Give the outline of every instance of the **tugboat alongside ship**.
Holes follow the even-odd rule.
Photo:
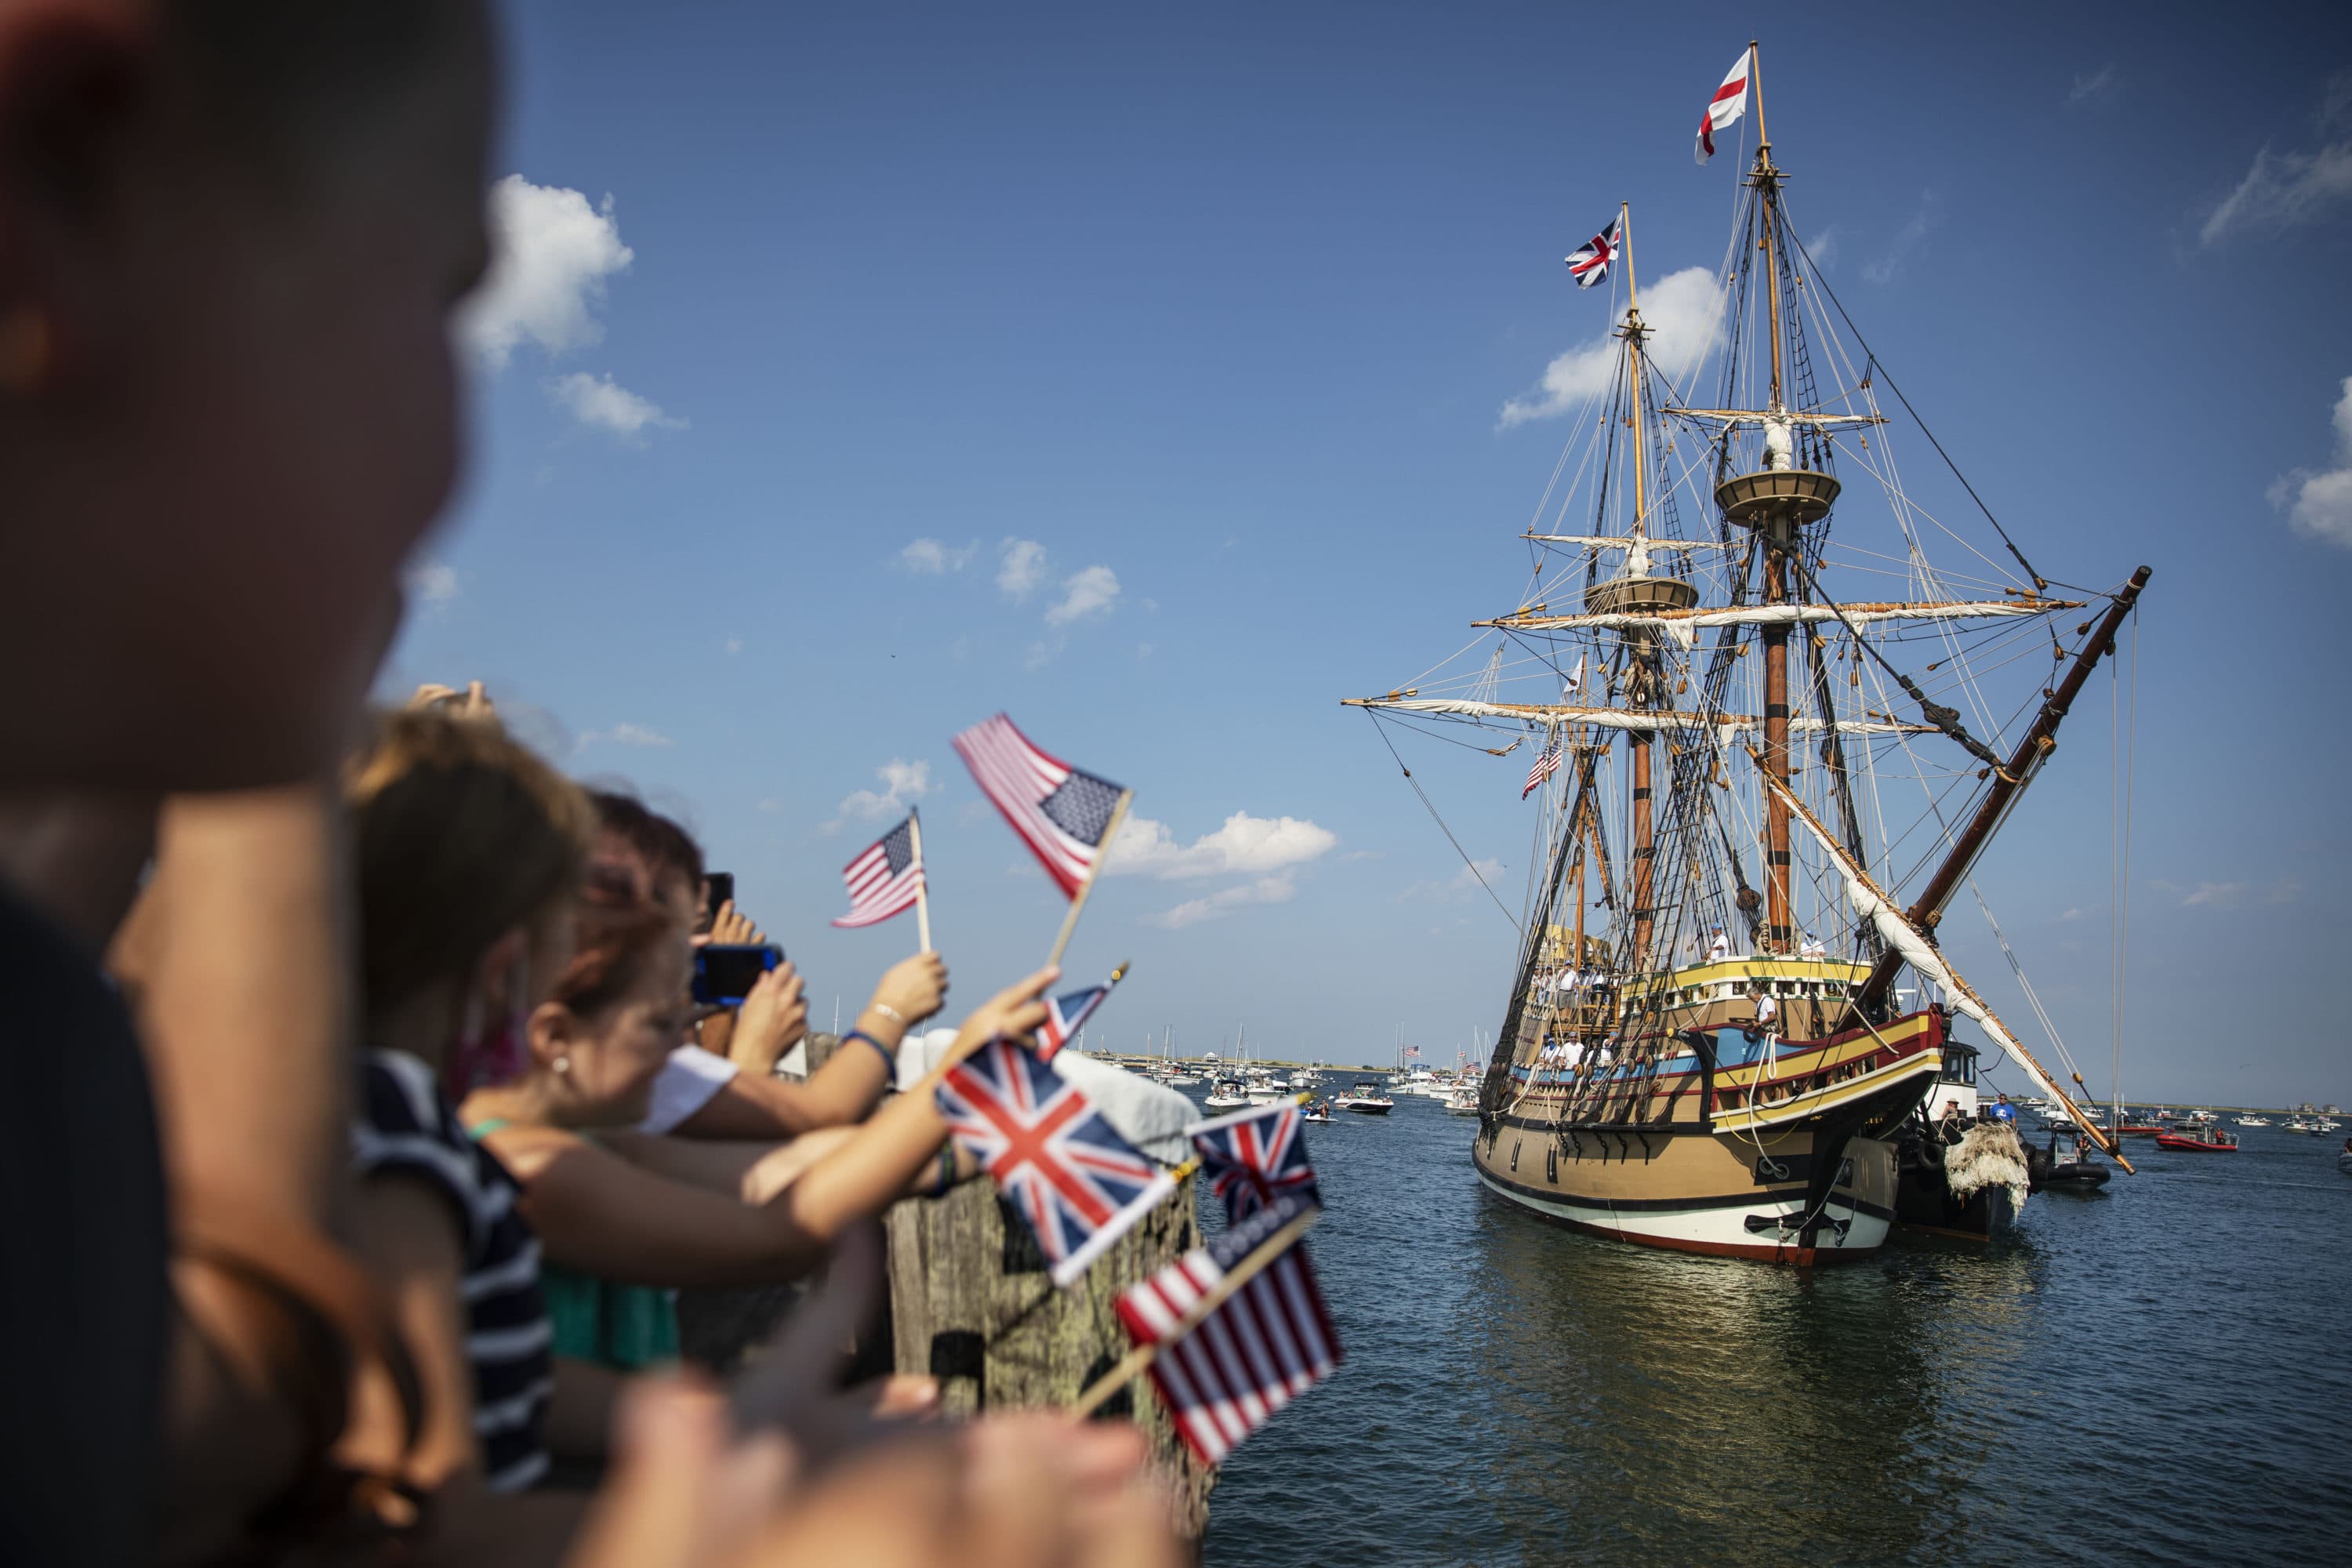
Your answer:
[[[2055,731],[2130,614],[2148,572],[2096,598],[2057,598],[2005,532],[1960,576],[1930,568],[1922,552],[1924,516],[1891,475],[1874,361],[1830,334],[1830,294],[1793,235],[1759,94],[1759,141],[1721,288],[1728,325],[1716,406],[1696,407],[1654,360],[1633,268],[1629,210],[1579,256],[1622,265],[1626,287],[1613,378],[1580,423],[1590,443],[1557,521],[1585,496],[1585,531],[1528,531],[1543,562],[1518,607],[1476,625],[1501,634],[1492,658],[1456,676],[1349,701],[1382,725],[1462,724],[1496,735],[1474,743],[1501,756],[1533,740],[1543,837],[1503,1024],[1479,1096],[1472,1160],[1480,1181],[1500,1196],[1576,1228],[1642,1245],[1804,1266],[1870,1254],[1899,1217],[1964,1235],[1991,1235],[1999,1199],[1954,1179],[1951,1143],[1919,1111],[1941,1088],[1974,1104],[1973,1050],[1954,1037],[1964,1019],[2019,1066],[2085,1138],[2121,1161],[2112,1140],[2032,1057],[1937,948],[1937,923],[2054,746]],[[1881,482],[1894,514],[1893,538],[1853,549],[1832,538],[1841,459]],[[2022,1194],[2026,1159],[2004,1121],[1981,1129],[1985,1164]],[[1936,848],[1914,893],[1895,892],[1923,830]],[[1888,803],[1897,784],[1916,781],[1925,804],[1906,820]],[[1710,501],[1696,529],[1682,515],[1683,493]],[[1597,893],[1606,929],[1587,932]],[[1888,600],[1890,574],[1910,596]]]

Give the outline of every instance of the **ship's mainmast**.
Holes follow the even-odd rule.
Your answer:
[[[1754,530],[1762,551],[1763,604],[1769,608],[1790,603],[1790,553],[1801,547],[1801,530],[1825,516],[1840,488],[1833,476],[1796,468],[1792,424],[1784,395],[1781,264],[1784,222],[1779,205],[1781,174],[1773,162],[1762,100],[1759,51],[1751,40],[1750,72],[1756,93],[1759,144],[1748,182],[1758,192],[1759,238],[1768,281],[1769,378],[1765,406],[1757,416],[1763,431],[1762,468],[1718,485],[1716,497],[1731,522]],[[1764,651],[1763,744],[1759,766],[1785,789],[1765,791],[1766,915],[1760,947],[1769,953],[1793,950],[1790,834],[1791,819],[1783,794],[1790,779],[1789,622],[1768,620],[1759,630]]]

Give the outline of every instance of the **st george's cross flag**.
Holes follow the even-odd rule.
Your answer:
[[[1622,243],[1622,213],[1619,216],[1565,258],[1579,289],[1590,288],[1604,281]]]
[[[915,847],[912,815],[857,856],[845,868],[843,875],[850,901],[849,913],[830,922],[834,927],[853,928],[876,924],[914,907],[924,886],[924,870]]]
[[[937,1104],[958,1146],[971,1152],[1033,1231],[1056,1286],[1067,1288],[1100,1254],[1175,1189],[1171,1177],[1124,1141],[1080,1091],[1033,1052],[1000,1037],[950,1069],[935,1092]]]
[[[1311,1205],[1285,1198],[1120,1294],[1116,1310],[1134,1343],[1160,1347],[1149,1373],[1181,1437],[1202,1461],[1214,1466],[1279,1409],[1330,1373],[1341,1360],[1340,1349],[1305,1252],[1295,1244],[1189,1329],[1188,1317],[1209,1292],[1259,1246]]]
[[[1074,768],[1037,748],[1002,713],[955,736],[952,742],[982,789],[1024,841],[1065,894],[1072,898],[1088,881],[1103,852],[1110,821],[1126,792],[1118,785]]]
[[[1522,799],[1553,775],[1560,765],[1562,755],[1560,747],[1555,743],[1538,757],[1531,767],[1522,792]]]
[[[1187,1132],[1213,1193],[1223,1201],[1228,1224],[1238,1225],[1287,1194],[1312,1205],[1320,1202],[1315,1173],[1306,1153],[1303,1116],[1297,1104],[1284,1103],[1237,1112],[1192,1126]]]
[[[1702,117],[1695,149],[1695,161],[1703,166],[1716,152],[1714,133],[1727,129],[1741,118],[1746,107],[1751,64],[1751,51],[1744,50],[1712,97]]]
[[[1077,991],[1046,998],[1047,1016],[1036,1032],[1038,1060],[1047,1061],[1075,1037],[1088,1017],[1097,1010],[1125,973],[1124,964],[1104,983]]]

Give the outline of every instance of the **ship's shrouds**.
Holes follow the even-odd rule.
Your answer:
[[[1048,1262],[1055,1284],[1066,1288],[1108,1247],[1174,1189],[1171,1178],[1124,1141],[1079,1090],[1033,1053],[1000,1037],[949,1070],[935,1095],[957,1144],[971,1152],[1027,1223]]]
[[[1316,1176],[1307,1156],[1301,1111],[1297,1105],[1287,1103],[1245,1110],[1199,1124],[1190,1130],[1190,1139],[1214,1193],[1224,1202],[1228,1225],[1239,1225],[1286,1196],[1312,1204],[1320,1204]]]
[[[1074,768],[1037,748],[1002,713],[956,736],[952,742],[982,789],[1029,847],[1065,894],[1073,897],[1090,879],[1123,794],[1121,786]]]
[[[1579,289],[1592,287],[1604,281],[1622,243],[1622,215],[1565,258]]]
[[[1216,1464],[1276,1411],[1328,1374],[1342,1356],[1306,1254],[1294,1244],[1188,1331],[1187,1315],[1260,1245],[1312,1206],[1286,1198],[1120,1294],[1118,1313],[1135,1343],[1160,1347],[1149,1373],[1185,1443],[1204,1463]]]
[[[835,927],[861,927],[876,924],[914,907],[924,886],[924,870],[914,843],[911,815],[851,861],[843,873],[851,906],[848,913],[829,922]]]
[[[1695,150],[1695,161],[1703,165],[1716,152],[1714,133],[1735,124],[1744,114],[1751,64],[1750,51],[1743,49],[1735,65],[1713,95],[1703,115]]]
[[[1537,758],[1530,770],[1522,791],[1522,799],[1553,775],[1560,764],[1562,755],[1560,748],[1555,744],[1548,749]]]

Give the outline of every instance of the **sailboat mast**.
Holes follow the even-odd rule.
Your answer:
[[[1655,851],[1653,796],[1653,738],[1647,731],[1630,731],[1633,849],[1631,893],[1633,923],[1632,967],[1638,973],[1646,967],[1654,931],[1654,877]],[[1624,328],[1634,439],[1634,511],[1625,571],[1634,576],[1647,575],[1650,566],[1646,546],[1646,417],[1641,373],[1644,331],[1638,309],[1638,284],[1631,247],[1629,203],[1620,205],[1630,302]],[[1646,633],[1632,639],[1634,655],[1632,684],[1639,700],[1646,706],[1652,698],[1647,672],[1653,643]]]
[[[1793,466],[1793,452],[1777,452],[1773,435],[1787,428],[1776,419],[1783,411],[1782,313],[1777,196],[1779,174],[1771,160],[1760,85],[1760,49],[1750,40],[1750,75],[1756,89],[1759,141],[1753,180],[1759,194],[1759,237],[1768,282],[1770,379],[1767,405],[1765,468]],[[1792,946],[1790,816],[1781,792],[1765,792],[1766,907],[1763,951],[1786,953]],[[1789,626],[1777,622],[1761,629],[1764,656],[1763,766],[1784,787],[1790,780],[1789,747]],[[1764,528],[1764,602],[1770,606],[1789,600],[1788,552],[1797,544],[1792,519],[1783,510]]]

